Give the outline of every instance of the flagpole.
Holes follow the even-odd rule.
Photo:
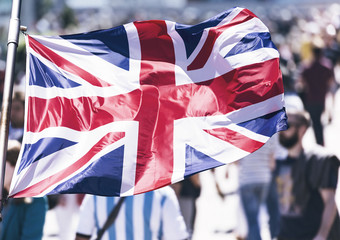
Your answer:
[[[3,95],[3,99],[1,111],[0,132],[0,172],[0,222],[2,219],[2,211],[4,200],[3,192],[4,188],[4,181],[6,154],[8,142],[9,124],[13,90],[14,74],[16,55],[18,44],[19,35],[20,27],[20,20],[21,0],[13,0],[12,5],[11,17],[9,25],[8,37],[7,50],[7,56],[5,74],[4,86]]]

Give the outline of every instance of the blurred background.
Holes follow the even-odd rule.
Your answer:
[[[333,63],[337,63],[339,54],[340,3],[334,0],[98,0],[94,1],[88,0],[26,0],[22,2],[21,17],[21,25],[27,26],[29,34],[57,35],[84,32],[106,28],[109,28],[137,20],[162,19],[169,20],[185,24],[196,24],[232,7],[236,6],[248,8],[260,18],[268,27],[272,35],[273,41],[279,49],[281,56],[281,61],[285,84],[290,88],[296,88],[294,81],[297,76],[299,64],[304,61],[309,61],[311,57],[310,45],[317,43],[326,49],[326,56],[330,58]],[[6,49],[8,29],[12,0],[0,0],[0,69],[4,67],[4,61],[6,57]],[[25,51],[22,33],[19,45],[16,70],[17,82],[22,76],[22,70],[25,65]]]
[[[325,146],[340,157],[340,150],[337,139],[340,135],[340,98],[339,94],[340,74],[340,2],[332,0],[184,0],[39,0],[22,0],[21,25],[28,26],[28,34],[57,35],[84,32],[105,28],[109,28],[137,20],[162,19],[169,20],[185,24],[196,24],[232,7],[237,6],[247,8],[257,15],[267,26],[271,33],[273,41],[279,50],[281,66],[285,90],[295,92],[301,96],[304,90],[299,81],[301,74],[301,67],[312,60],[312,46],[319,46],[334,68],[335,81],[330,91],[334,98],[327,98],[325,111],[322,120],[325,136]],[[214,173],[207,171],[200,174],[202,186],[202,192],[197,201],[197,214],[195,230],[193,240],[220,239],[234,239],[238,236],[244,235],[246,224],[239,205],[237,175],[237,166],[231,165],[218,168]],[[44,240],[71,239],[75,227],[78,208],[77,199],[66,195],[63,204],[49,211],[46,223]],[[0,70],[4,69],[5,65],[8,28],[12,1],[8,0],[0,0]],[[25,65],[25,50],[23,34],[20,34],[15,76],[16,86],[22,85],[24,81]],[[263,240],[268,234],[265,210],[261,216]],[[311,128],[305,138],[305,144],[311,146],[316,143]],[[219,196],[216,185],[218,184],[225,197]],[[63,230],[66,237],[61,236],[61,228]],[[339,206],[340,200],[338,191],[337,197]]]
[[[109,28],[137,20],[162,19],[169,20],[185,24],[196,24],[232,7],[236,6],[248,8],[260,18],[268,27],[272,35],[273,40],[281,54],[281,61],[285,84],[290,88],[296,87],[294,81],[297,76],[298,67],[301,62],[310,60],[311,56],[310,45],[316,42],[325,48],[327,57],[329,57],[333,63],[337,63],[339,54],[340,2],[333,0],[98,0],[94,1],[88,0],[26,0],[22,2],[21,17],[21,25],[27,26],[29,34],[57,35],[84,32],[106,28]],[[8,29],[12,0],[0,0],[0,69],[4,67],[4,61],[6,57],[6,49]],[[20,81],[25,63],[25,52],[22,33],[18,50],[16,70],[16,82]]]

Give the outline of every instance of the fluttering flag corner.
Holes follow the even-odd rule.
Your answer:
[[[153,190],[179,181],[196,173],[235,161],[257,150],[275,133],[287,128],[284,104],[284,92],[279,63],[279,53],[272,41],[268,28],[249,10],[236,7],[196,25],[187,25],[161,20],[137,21],[109,29],[79,34],[49,37],[26,35],[26,43],[28,64],[26,90],[25,131],[21,150],[9,193],[11,197],[35,197],[59,193],[85,193],[107,196],[127,196]]]

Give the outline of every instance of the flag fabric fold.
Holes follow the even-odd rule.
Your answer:
[[[249,9],[233,8],[197,25],[185,25],[169,21],[159,20],[139,21],[109,29],[79,34],[50,37],[26,35],[27,63],[25,130],[22,147],[11,185],[10,197],[35,196],[60,193],[86,193],[109,196],[127,196],[156,189],[180,181],[193,174],[235,161],[257,150],[275,133],[287,128],[283,96],[284,92],[279,63],[279,53],[272,41],[267,27]]]

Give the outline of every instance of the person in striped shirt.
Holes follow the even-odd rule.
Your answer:
[[[137,195],[126,197],[114,222],[103,235],[102,240],[113,240],[117,239],[126,240],[153,240],[157,239],[172,240],[183,240],[188,238],[188,235],[183,217],[181,214],[177,198],[171,186],[163,188]],[[114,207],[118,203],[119,197],[106,197],[102,196],[86,195],[83,203],[81,207],[76,237],[76,240],[81,240],[96,239],[96,232],[103,227],[108,216]]]
[[[278,136],[276,134],[267,141],[265,145],[253,153],[243,158],[238,162],[239,178],[240,198],[245,215],[248,229],[247,240],[261,240],[261,233],[260,224],[258,220],[261,205],[265,203],[269,192],[270,184],[275,163],[275,157],[279,148]]]

